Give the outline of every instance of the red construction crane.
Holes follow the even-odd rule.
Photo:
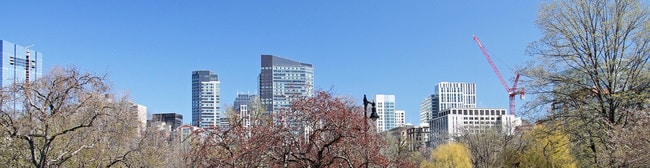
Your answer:
[[[506,82],[502,76],[493,62],[487,51],[484,46],[480,41],[477,36],[473,36],[474,41],[476,41],[482,52],[485,57],[488,61],[495,73],[506,90],[508,92],[510,104],[509,105],[510,114],[515,115],[516,115],[515,101],[515,97],[516,95],[520,95],[520,99],[524,99],[525,97],[525,91],[522,87],[519,91],[517,85],[520,75],[517,72],[514,83],[512,87],[508,87],[507,83]]]

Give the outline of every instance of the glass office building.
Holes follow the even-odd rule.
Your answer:
[[[218,75],[210,71],[204,70],[197,71],[192,71],[192,125],[204,128],[206,127],[219,126],[221,117],[220,106],[220,82],[218,79]]]
[[[42,53],[32,50],[27,47],[20,46],[4,40],[0,40],[0,51],[2,71],[0,74],[0,78],[3,87],[10,86],[16,83],[22,83],[28,81],[33,81],[42,76]]]
[[[314,70],[312,64],[302,63],[272,55],[261,55],[261,72],[259,75],[259,92],[260,100],[267,113],[275,112],[276,113],[283,109],[288,109],[291,105],[292,98],[303,96],[311,97],[314,93]]]

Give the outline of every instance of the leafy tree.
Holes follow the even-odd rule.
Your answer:
[[[552,111],[542,122],[554,122],[554,126],[562,125],[563,132],[569,134],[573,150],[581,167],[612,167],[616,165],[614,156],[619,150],[612,140],[610,132],[618,126],[626,130],[631,120],[637,113],[645,111],[648,106],[650,79],[647,62],[650,55],[650,23],[647,6],[636,0],[558,0],[542,4],[537,22],[544,36],[529,47],[529,52],[537,58],[521,71],[531,80],[526,81],[528,92],[537,94],[537,99],[526,105],[533,111]]]
[[[455,138],[458,142],[465,144],[471,152],[472,163],[473,167],[483,168],[496,167],[504,167],[510,161],[515,159],[510,153],[521,150],[523,145],[520,140],[520,135],[507,134],[494,128],[485,128],[479,133],[471,133],[467,131],[460,136]]]
[[[466,145],[461,143],[452,142],[450,143],[444,144],[437,147],[431,154],[431,161],[424,160],[419,167],[432,168],[472,168],[471,154],[470,150]]]
[[[536,125],[533,129],[526,132],[524,138],[528,141],[525,151],[519,154],[517,166],[522,167],[568,167],[566,168],[574,167],[578,167],[570,151],[570,144],[568,135],[559,130],[551,130],[542,125]]]

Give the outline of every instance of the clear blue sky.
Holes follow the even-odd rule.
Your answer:
[[[49,71],[54,66],[76,66],[83,70],[100,74],[108,73],[116,93],[128,92],[133,100],[148,107],[149,113],[176,112],[183,114],[185,123],[191,119],[191,71],[202,69],[211,70],[217,73],[222,83],[221,88],[222,104],[232,104],[237,91],[255,93],[257,89],[257,76],[260,71],[260,54],[271,54],[314,65],[316,89],[331,90],[335,94],[362,99],[363,94],[395,94],[397,108],[406,110],[407,122],[419,125],[419,104],[425,96],[433,93],[435,84],[444,81],[477,83],[478,106],[508,108],[507,94],[471,36],[478,35],[489,51],[506,80],[512,80],[514,73],[510,68],[521,66],[532,57],[525,55],[527,45],[541,36],[535,24],[536,14],[541,1],[506,0],[502,1],[392,1],[386,0],[368,1],[112,1],[3,1],[0,6],[0,38],[23,46],[34,45],[33,49],[42,52],[45,69]]]

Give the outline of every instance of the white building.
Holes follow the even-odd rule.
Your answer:
[[[389,130],[396,127],[395,106],[395,96],[393,95],[388,95],[378,94],[375,96],[376,110],[378,111],[376,111],[379,117],[376,121],[377,131],[380,132]]]
[[[434,96],[432,93],[432,95],[425,97],[425,98],[420,104],[420,125],[425,124],[429,125],[428,124],[428,122],[432,119],[433,119],[431,115],[432,115],[433,111],[433,100]]]
[[[133,114],[134,112],[134,117],[136,118],[139,130],[143,130],[146,128],[147,122],[147,108],[146,106],[131,102],[131,106],[130,109]]]
[[[436,84],[434,94],[426,97],[420,105],[420,123],[427,123],[431,120],[439,116],[439,112],[452,108],[476,108],[476,86],[474,83],[452,82],[441,82]]]
[[[482,133],[489,129],[495,129],[508,134],[514,133],[515,127],[521,125],[521,119],[507,113],[506,109],[498,108],[452,108],[439,113],[440,116],[435,118],[429,122],[431,133],[432,143],[437,144],[444,143],[453,139],[453,137],[462,135],[463,134]]]
[[[395,124],[396,127],[401,127],[405,126],[405,111],[403,110],[396,110],[395,114],[395,118],[396,124],[395,122],[396,126]]]

